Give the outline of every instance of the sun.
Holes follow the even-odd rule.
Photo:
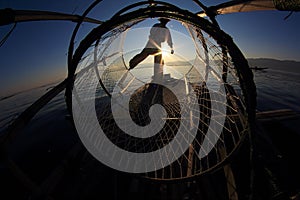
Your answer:
[[[172,53],[171,55],[171,50],[168,46],[163,44],[161,48],[162,57],[165,62],[168,61],[169,61],[173,60]]]

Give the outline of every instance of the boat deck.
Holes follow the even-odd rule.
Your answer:
[[[113,170],[101,164],[86,152],[80,143],[79,143],[66,155],[62,162],[58,160],[56,162],[61,163],[49,176],[45,181],[38,181],[42,186],[42,191],[31,193],[20,183],[8,169],[2,168],[0,173],[2,180],[3,196],[12,199],[27,199],[28,196],[34,199],[43,199],[44,192],[55,199],[93,199],[97,198],[110,199],[155,199],[160,200],[197,198],[206,199],[228,199],[228,197],[220,194],[226,192],[220,186],[221,193],[216,187],[222,180],[223,169],[216,172],[211,176],[205,176],[196,179],[188,184],[183,182],[171,184],[157,183],[149,181],[143,181],[136,176],[131,175]],[[300,139],[300,114],[289,110],[272,110],[274,111],[257,112],[257,131],[254,135],[254,142],[256,155],[254,159],[255,170],[254,199],[299,199],[300,185],[300,177],[299,152],[298,148]],[[238,173],[249,166],[243,161],[249,158],[245,156],[245,151],[248,151],[248,147],[244,146],[239,152],[233,161],[238,163],[231,163],[238,188],[240,185],[239,174]],[[24,162],[24,168],[28,174],[39,174],[35,166],[40,166],[38,170],[45,171],[45,169],[40,168],[41,162],[40,158],[49,158],[41,151],[35,151],[41,156],[36,159]],[[230,199],[243,199],[243,196],[240,195]],[[50,161],[45,161],[45,165],[50,166]],[[241,179],[247,184],[248,179]],[[58,154],[52,156],[59,158]]]

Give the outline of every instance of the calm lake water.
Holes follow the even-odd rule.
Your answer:
[[[300,70],[289,71],[286,67],[279,68],[281,67],[272,68],[270,67],[264,70],[258,70],[254,71],[254,77],[257,88],[257,111],[263,111],[277,109],[290,109],[300,113]],[[9,124],[23,111],[42,95],[55,85],[55,84],[45,86],[41,87],[17,94],[13,96],[0,101],[0,133],[4,131],[8,124]],[[57,131],[64,126],[66,120],[64,116],[68,115],[64,99],[64,92],[62,92],[45,106],[34,118],[29,125],[29,130],[37,128],[41,130],[53,123],[54,127],[51,127],[51,130],[55,131],[55,127],[57,127]]]
[[[254,72],[254,79],[256,84],[257,90],[257,110],[260,111],[270,110],[277,109],[290,109],[300,113],[300,73],[294,72],[289,72],[284,69],[265,69],[267,70],[258,71]]]

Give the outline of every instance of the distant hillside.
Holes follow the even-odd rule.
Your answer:
[[[171,62],[167,62],[166,64],[170,66],[188,66],[192,65],[193,61],[173,61]]]
[[[284,60],[280,60],[265,58],[249,58],[247,59],[250,67],[256,67],[254,66],[261,67],[266,67],[272,69],[280,70],[284,70],[289,72],[293,72],[300,73],[300,62],[298,61]]]
[[[247,58],[250,67],[254,68],[255,67],[261,68],[265,68],[277,70],[283,70],[289,72],[291,72],[300,73],[300,61],[285,60],[281,60],[266,58]],[[189,61],[180,60],[176,61],[172,61],[164,63],[170,66],[189,66],[193,64],[194,62],[193,60]],[[143,63],[138,66],[141,68],[154,66],[150,63]],[[214,64],[217,64],[222,65],[220,60],[214,60]]]
[[[165,65],[170,66],[190,66],[192,65],[194,61],[185,61],[179,60],[177,61],[167,61],[166,60]],[[153,67],[153,64],[155,63],[141,63],[140,65],[139,63],[139,68],[144,68]]]

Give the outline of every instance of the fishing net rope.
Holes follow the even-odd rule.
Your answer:
[[[282,1],[284,0],[273,0],[274,6],[275,4],[276,9],[281,10],[288,10],[299,11],[300,9],[300,1],[298,0]]]

